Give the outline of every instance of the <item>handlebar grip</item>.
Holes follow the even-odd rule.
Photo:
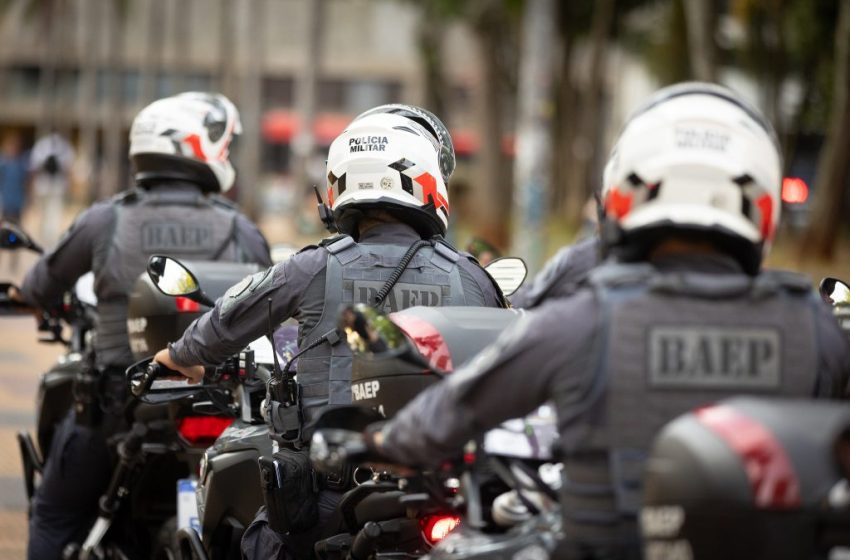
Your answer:
[[[157,362],[151,361],[138,383],[132,384],[131,391],[135,397],[139,397],[145,394],[150,388],[153,383],[157,378],[173,376],[181,376],[180,372],[175,371]]]

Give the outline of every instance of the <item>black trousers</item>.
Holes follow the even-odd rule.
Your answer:
[[[29,525],[28,560],[47,560],[60,559],[65,546],[73,542],[82,543],[97,516],[99,498],[107,489],[114,466],[114,458],[107,444],[107,438],[127,428],[123,414],[127,391],[123,371],[116,368],[101,373],[99,413],[100,420],[96,426],[80,425],[72,408],[57,427],[50,445],[43,475],[33,497]]]
[[[107,488],[112,471],[112,462],[102,429],[77,425],[73,410],[63,420],[53,437],[43,477],[33,497],[32,512],[29,524],[28,560],[48,560],[59,559],[66,544],[83,541],[97,515],[98,499]]]
[[[313,545],[323,537],[324,531],[331,520],[344,493],[328,490],[322,490],[319,494],[319,522],[316,528],[312,531],[296,535],[282,535],[269,528],[267,514],[264,506],[259,510],[254,520],[245,531],[241,543],[242,558],[246,560],[307,560],[313,558]]]

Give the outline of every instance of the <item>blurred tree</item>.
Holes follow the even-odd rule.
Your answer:
[[[816,196],[810,225],[803,242],[803,253],[825,259],[833,259],[841,226],[847,223],[845,219],[850,191],[850,0],[840,0],[838,17],[834,35],[835,52],[833,97],[826,140],[819,157],[816,185]]]
[[[693,76],[697,80],[710,82],[715,80],[716,73],[715,68],[715,45],[714,41],[715,15],[711,0],[682,0],[686,24],[688,43],[688,53]]]
[[[514,221],[511,252],[523,256],[532,272],[538,271],[543,263],[545,248],[544,230],[548,195],[551,189],[552,157],[552,123],[554,110],[553,81],[556,5],[554,0],[526,0],[523,15],[516,134],[516,151],[513,176],[515,185],[514,201],[518,211]]]
[[[510,163],[504,155],[502,142],[507,116],[515,105],[520,2],[509,0],[467,0],[464,17],[473,30],[482,64],[478,133],[481,139],[477,160],[479,167],[479,184],[477,188],[479,215],[477,222],[478,234],[501,249],[508,247],[510,236],[510,228],[513,206],[513,184],[511,178]]]
[[[648,51],[655,41],[669,41],[669,34],[661,32],[655,27],[642,38],[630,32],[629,19],[634,10],[659,3],[655,0],[585,0],[560,3],[557,21],[561,43],[560,62],[556,70],[556,115],[552,203],[550,207],[554,218],[574,230],[581,219],[586,202],[599,185],[606,150],[603,134],[608,113],[607,100],[608,57],[614,40],[628,52]],[[686,48],[676,50],[666,47],[658,49],[663,57],[670,58],[671,52],[686,53]],[[659,65],[667,70],[678,66],[665,62]],[[682,23],[681,41],[685,40],[684,27]]]
[[[315,139],[313,131],[313,125],[317,111],[318,80],[321,74],[320,64],[324,30],[325,16],[324,0],[313,0],[308,4],[306,25],[308,40],[304,46],[303,62],[296,85],[296,107],[300,121],[299,132],[292,145],[293,153],[296,157],[295,170],[297,193],[304,194],[314,183],[315,178],[310,176],[310,168],[315,152]]]
[[[567,172],[565,184],[561,187],[567,189],[566,210],[570,225],[576,224],[586,201],[598,184],[601,173],[601,155],[605,152],[602,143],[606,109],[605,100],[607,92],[606,81],[608,67],[607,63],[615,14],[615,0],[599,0],[593,2],[589,31],[587,39],[588,56],[587,73],[584,78],[578,99],[579,109],[575,119],[575,134],[567,146],[570,163]]]
[[[446,27],[453,22],[461,22],[472,30],[481,63],[481,80],[478,93],[477,115],[480,144],[476,158],[478,184],[472,189],[476,202],[475,228],[480,236],[502,249],[509,245],[513,190],[509,163],[504,155],[503,139],[506,122],[513,109],[516,94],[518,37],[522,0],[421,0],[414,2],[420,9],[419,49],[425,77],[425,106],[447,121],[451,109],[446,97],[450,87],[443,69],[443,60],[451,54],[443,51]]]
[[[243,134],[241,143],[236,146],[239,168],[238,185],[238,201],[244,212],[251,218],[255,220],[259,218],[260,211],[258,199],[262,144],[261,129],[262,97],[262,72],[264,53],[264,3],[251,0],[239,0],[237,4],[239,12],[239,22],[242,27],[240,35],[245,46],[244,58],[239,65],[240,77],[239,81],[240,87],[237,98],[243,130],[249,133]],[[308,122],[305,117],[302,130],[306,127]]]
[[[415,3],[420,9],[420,24],[417,31],[417,45],[422,66],[425,96],[423,106],[437,115],[447,124],[450,120],[449,116],[448,91],[443,64],[443,58],[445,54],[443,48],[447,27],[458,14],[460,4],[447,0],[431,0]]]

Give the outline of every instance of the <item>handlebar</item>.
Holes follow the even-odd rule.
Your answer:
[[[180,372],[175,371],[157,362],[151,361],[148,365],[146,370],[140,379],[131,381],[131,391],[134,396],[139,397],[145,394],[150,388],[155,380],[159,378],[166,377],[183,376]]]

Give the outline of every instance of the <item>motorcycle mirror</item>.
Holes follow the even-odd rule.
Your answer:
[[[841,280],[833,277],[826,277],[820,282],[819,289],[821,296],[826,303],[833,306],[846,305],[850,305],[850,286]]]
[[[29,235],[16,225],[9,222],[2,222],[0,225],[0,248],[7,249],[28,249],[40,254],[43,254],[43,249],[33,241]]]
[[[185,399],[191,396],[207,393],[207,388],[203,384],[189,385],[187,379],[178,379],[168,375],[168,370],[161,370],[161,374],[152,372],[149,366],[154,358],[150,357],[139,361],[128,367],[125,373],[131,393],[142,402],[146,404],[162,404]]]
[[[525,279],[528,271],[525,263],[520,257],[503,257],[494,260],[488,264],[485,268],[502,291],[505,296],[510,296],[521,286]]]
[[[345,334],[349,346],[354,354],[378,354],[393,350],[402,350],[408,348],[408,341],[401,329],[386,316],[373,307],[361,303],[343,307],[340,312],[338,320],[339,330]]]
[[[150,256],[147,271],[152,282],[163,294],[175,297],[179,296],[187,298],[207,306],[214,306],[214,302],[204,294],[197,279],[192,272],[185,267],[182,263],[171,257],[159,255]]]

